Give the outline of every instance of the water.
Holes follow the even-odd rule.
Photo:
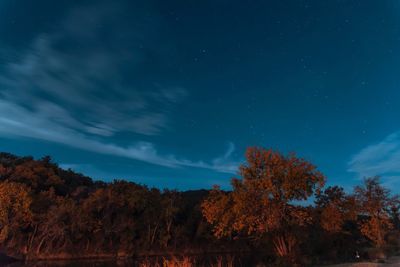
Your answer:
[[[258,260],[253,256],[241,254],[242,255],[221,255],[215,254],[209,255],[176,256],[165,257],[161,256],[155,256],[136,259],[106,260],[71,260],[67,261],[61,260],[53,261],[21,262],[16,262],[2,265],[0,260],[0,267],[75,267],[111,267],[160,266],[205,266],[209,267],[216,266],[255,266]]]
[[[115,267],[119,267],[138,266],[138,263],[133,261],[123,261],[109,260],[105,261],[93,260],[83,260],[79,261],[51,261],[29,262],[26,263],[22,262],[16,262],[9,264],[2,265],[0,262],[0,266],[7,267]]]

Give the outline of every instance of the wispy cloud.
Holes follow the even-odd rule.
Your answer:
[[[348,165],[348,171],[357,173],[360,178],[365,177],[378,175],[383,177],[385,183],[389,184],[400,183],[400,132],[396,132],[388,136],[383,140],[377,143],[370,145],[363,149],[353,156]]]
[[[97,140],[92,137],[82,133],[68,125],[77,123],[75,121],[69,122],[69,117],[62,117],[62,124],[57,120],[53,121],[51,118],[58,115],[57,112],[49,113],[47,108],[36,111],[31,111],[18,105],[0,100],[0,133],[10,136],[18,136],[34,138],[63,144],[84,150],[105,154],[129,158],[167,167],[192,167],[209,169],[221,172],[233,173],[237,170],[238,162],[231,161],[230,157],[234,149],[234,145],[230,143],[227,151],[224,155],[213,160],[209,163],[202,161],[193,161],[185,159],[180,159],[173,155],[160,155],[153,144],[148,142],[137,142],[128,147],[123,147],[118,145]],[[59,111],[57,107],[51,106],[55,111]]]
[[[129,131],[146,135],[154,135],[159,133],[168,126],[168,118],[166,114],[170,105],[182,100],[185,95],[185,90],[178,87],[164,87],[147,83],[145,88],[134,88],[139,86],[132,78],[145,60],[139,44],[146,42],[154,30],[150,30],[148,25],[144,29],[133,31],[124,28],[120,21],[108,21],[108,17],[115,17],[123,7],[109,4],[104,6],[86,7],[72,10],[60,24],[58,32],[41,34],[34,39],[28,49],[6,64],[0,76],[1,89],[0,94],[2,98],[14,103],[28,107],[33,110],[48,107],[50,102],[57,105],[58,119],[68,119],[70,126],[77,126],[88,133],[109,136],[120,131]],[[118,30],[113,32],[108,38],[108,42],[104,42],[102,38],[102,27],[112,24]],[[120,35],[129,35],[129,44],[121,39]]]
[[[39,34],[27,49],[15,52],[18,56],[8,60],[0,69],[0,134],[12,137],[26,137],[50,141],[93,152],[129,158],[168,167],[196,167],[231,173],[235,171],[237,164],[229,159],[234,148],[231,144],[228,151],[224,156],[207,162],[182,159],[172,155],[161,155],[151,142],[136,141],[127,146],[119,145],[113,137],[120,133],[134,133],[138,135],[149,136],[157,135],[169,127],[169,115],[171,107],[185,99],[188,91],[178,86],[163,86],[154,82],[139,83],[135,81],[141,68],[145,65],[147,53],[157,54],[157,51],[143,51],[143,44],[157,41],[157,23],[148,23],[142,11],[128,16],[136,18],[133,24],[137,29],[127,28],[121,15],[124,7],[117,4],[106,3],[102,6],[90,6],[73,9],[60,21],[56,32]],[[106,42],[102,39],[105,31],[109,34]]]

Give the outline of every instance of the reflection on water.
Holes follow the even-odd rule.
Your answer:
[[[26,263],[22,262],[17,262],[5,265],[5,267],[115,267],[113,266],[119,267],[138,266],[138,263],[131,261],[126,260],[122,261],[101,261],[85,260],[80,261],[52,261],[30,262]],[[0,262],[0,266],[3,266]]]
[[[244,254],[232,255],[224,254],[226,255],[210,254],[212,255],[205,255],[177,256],[157,256],[143,257],[134,259],[112,260],[89,260],[65,261],[61,260],[55,261],[21,262],[16,262],[9,264],[0,264],[0,267],[69,267],[126,267],[130,266],[147,267],[151,266],[155,267],[170,266],[184,266],[188,267],[201,266],[211,267],[220,266],[236,266],[240,267],[245,266],[255,266],[259,264],[260,260],[253,256]]]
[[[86,260],[82,261],[51,261],[29,262],[26,263],[22,262],[17,262],[9,264],[4,265],[0,263],[0,267],[129,267],[143,267],[154,266],[158,267],[167,266],[204,266],[208,267],[221,266],[236,266],[240,267],[245,266],[256,266],[255,262],[247,261],[245,263],[242,261],[229,262],[225,261],[195,261],[191,263],[187,264],[180,262],[182,264],[170,264],[160,261],[143,262],[141,261],[101,261]]]

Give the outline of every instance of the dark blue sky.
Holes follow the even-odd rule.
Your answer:
[[[400,185],[400,2],[383,0],[337,1],[227,1],[220,0],[188,1],[42,1],[2,0],[0,6],[0,150],[23,155],[50,155],[61,165],[100,179],[124,178],[153,186],[184,189],[209,187],[214,184],[227,186],[243,156],[246,147],[256,145],[288,152],[294,151],[317,165],[331,183],[339,184],[348,189],[364,176],[381,175],[385,184],[393,188]]]

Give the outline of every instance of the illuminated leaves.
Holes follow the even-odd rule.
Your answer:
[[[214,233],[216,237],[220,238],[225,236],[240,235],[250,236],[257,239],[262,237],[266,234],[277,234],[276,249],[278,254],[291,251],[290,246],[295,244],[294,237],[287,233],[284,237],[278,233],[289,232],[292,227],[301,226],[310,222],[311,216],[306,208],[294,205],[293,201],[305,200],[324,185],[324,176],[310,163],[292,154],[285,156],[277,152],[255,147],[248,149],[246,154],[247,162],[240,167],[240,172],[242,179],[232,179],[233,192],[223,192],[217,187],[212,190],[209,196],[202,204],[203,213],[208,222],[213,225]]]
[[[1,237],[0,244],[8,238],[12,238],[28,226],[32,219],[32,214],[30,208],[32,202],[29,189],[24,185],[16,183],[8,182],[0,182],[0,235]]]
[[[378,177],[364,179],[364,185],[355,187],[355,195],[359,208],[360,212],[365,218],[359,222],[362,234],[372,241],[373,241],[376,246],[381,247],[386,244],[385,238],[387,234],[393,227],[390,217],[391,212],[390,208],[398,205],[399,201],[398,196],[392,197],[390,195],[390,191],[382,186],[380,184]]]
[[[346,195],[343,188],[336,186],[326,188],[323,192],[318,193],[316,197],[316,202],[317,210],[320,216],[319,218],[319,222],[322,228],[326,231],[333,233],[338,233],[344,231],[343,227],[347,221],[352,221],[356,220],[357,214],[357,209],[354,197]]]

